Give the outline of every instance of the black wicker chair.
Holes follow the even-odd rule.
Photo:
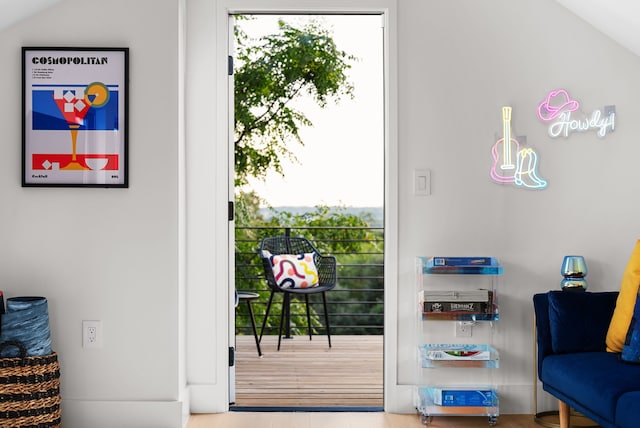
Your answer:
[[[260,338],[261,340],[275,293],[283,293],[283,308],[281,314],[278,343],[278,351],[280,347],[284,320],[290,318],[290,303],[292,295],[304,295],[305,301],[309,336],[312,340],[312,332],[309,308],[309,294],[321,294],[324,310],[325,323],[329,346],[331,347],[330,327],[327,307],[326,292],[334,288],[337,283],[337,265],[336,258],[332,256],[322,256],[309,240],[301,237],[278,236],[263,239],[259,253],[262,261],[267,282],[271,292],[261,329]],[[291,254],[296,255],[305,253],[313,253],[315,262],[318,272],[318,286],[306,288],[282,288],[277,285],[270,259],[268,255],[276,255]]]

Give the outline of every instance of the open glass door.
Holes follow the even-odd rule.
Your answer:
[[[236,368],[235,361],[235,352],[236,348],[235,339],[235,332],[236,328],[235,317],[235,310],[238,302],[235,287],[235,234],[234,203],[234,181],[235,177],[234,172],[234,83],[233,72],[234,30],[235,20],[233,15],[228,15],[228,82],[227,91],[228,107],[227,105],[228,117],[228,180],[228,253],[230,264],[228,271],[229,278],[228,283],[230,300],[229,307],[228,337],[229,341],[229,404],[235,403]]]

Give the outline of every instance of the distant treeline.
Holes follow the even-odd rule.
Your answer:
[[[383,227],[384,223],[384,214],[383,207],[330,207],[330,209],[334,209],[341,212],[341,213],[361,216],[365,214],[369,214],[373,220],[371,227]],[[260,208],[260,212],[264,217],[265,219],[269,219],[272,215],[272,210],[279,212],[287,212],[296,215],[314,211],[314,207],[304,206],[280,206],[282,207]]]

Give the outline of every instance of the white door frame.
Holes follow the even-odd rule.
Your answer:
[[[398,268],[398,212],[397,45],[397,0],[256,0],[217,0],[214,7],[208,0],[187,0],[187,110],[186,128],[187,132],[187,230],[187,380],[189,388],[191,413],[229,411],[229,393],[228,347],[233,345],[228,322],[235,310],[229,292],[229,282],[233,277],[231,249],[233,227],[227,219],[227,202],[233,200],[233,183],[232,176],[229,107],[229,78],[226,72],[228,54],[229,15],[258,13],[327,14],[381,14],[384,24],[384,114],[385,176],[384,191],[385,220],[384,409],[390,413],[406,407],[406,389],[397,382]],[[210,26],[215,15],[214,28]]]

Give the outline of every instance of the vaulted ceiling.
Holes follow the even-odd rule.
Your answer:
[[[640,2],[637,0],[555,0],[559,3],[589,23],[597,29],[634,53],[640,56]]]
[[[5,28],[45,9],[53,4],[57,3],[60,0],[0,0],[0,30]]]
[[[640,1],[636,0],[555,0],[560,4],[580,17],[608,36],[636,54],[640,56]],[[43,10],[60,1],[61,0],[0,0],[0,30],[5,28]]]

